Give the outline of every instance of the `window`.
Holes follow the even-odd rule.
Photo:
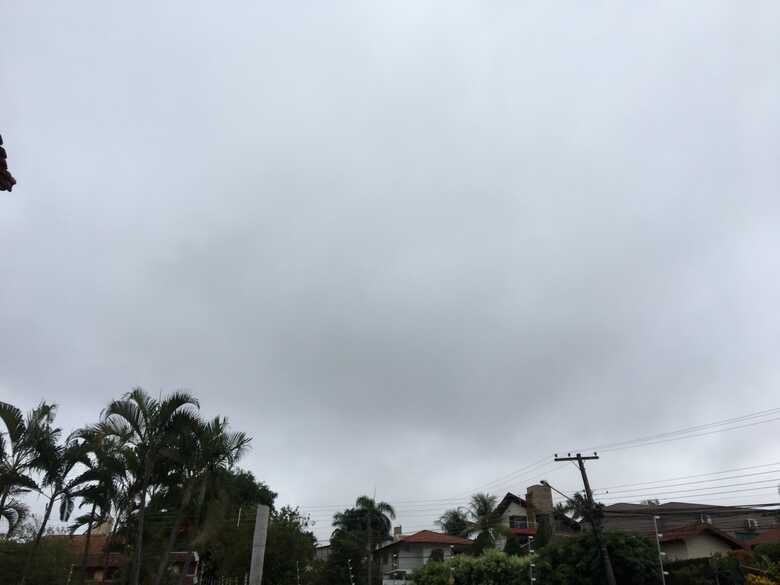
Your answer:
[[[518,528],[528,528],[528,523],[527,516],[509,516],[509,525],[511,529]]]

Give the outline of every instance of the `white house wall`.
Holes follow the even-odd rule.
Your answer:
[[[685,542],[679,541],[673,541],[662,544],[662,549],[666,554],[666,558],[671,561],[701,558],[708,558],[714,555],[719,554],[724,555],[733,548],[725,541],[710,534],[702,533],[688,538]]]

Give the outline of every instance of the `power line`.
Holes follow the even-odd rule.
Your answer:
[[[603,487],[594,489],[601,490],[611,490],[615,488],[631,487],[635,486],[646,485],[657,483],[664,483],[668,481],[672,481],[702,477],[755,469],[780,465],[780,461],[771,463],[743,467],[706,473],[668,478],[661,480],[656,480],[644,482],[629,483]]]
[[[780,416],[773,416],[780,414],[780,408],[773,408],[744,415],[679,429],[671,431],[618,442],[609,443],[579,450],[580,451],[596,451],[607,452],[653,445],[666,442],[681,440],[744,428],[775,421],[780,420]],[[753,422],[735,425],[749,420]],[[765,420],[754,420],[763,418]]]
[[[648,489],[652,490],[700,484],[704,483],[725,481],[733,479],[741,479],[747,477],[752,477],[771,474],[779,474],[780,470],[774,470],[772,471],[762,472],[715,478],[686,482],[675,483],[656,485],[645,489],[633,488],[621,490],[607,490],[603,492],[606,494],[641,494]],[[712,489],[720,487],[730,487],[727,485],[717,486],[695,488],[698,489]],[[771,478],[773,479],[759,480],[760,481],[778,481],[780,478]]]

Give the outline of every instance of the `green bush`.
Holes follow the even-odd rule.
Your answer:
[[[494,549],[487,549],[481,556],[472,556],[460,555],[443,562],[430,562],[423,567],[414,572],[412,577],[416,585],[450,585],[451,581],[453,585],[528,585],[530,581],[529,568],[529,560],[525,557],[511,556]]]
[[[670,574],[670,581],[676,585],[710,585],[716,582],[722,585],[743,585],[744,579],[738,558],[732,555],[722,556],[717,555],[708,559],[699,558],[673,562],[666,564],[665,568]]]
[[[67,582],[72,565],[76,559],[66,539],[51,539],[44,538],[41,543],[31,567],[27,581],[27,585],[49,585]],[[33,543],[23,543],[11,541],[0,541],[0,585],[19,585],[25,563]]]
[[[557,537],[538,553],[539,582],[548,585],[606,585],[606,577],[599,549],[592,532],[587,531],[572,537]],[[636,585],[657,585],[659,578],[659,567],[656,549],[649,539],[627,533],[616,532],[604,534],[617,583]]]
[[[753,550],[754,555],[763,557],[774,563],[780,562],[780,543],[766,543],[757,545]]]

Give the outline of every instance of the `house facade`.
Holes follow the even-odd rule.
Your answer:
[[[724,555],[729,552],[746,548],[744,544],[726,533],[707,524],[695,524],[662,534],[660,540],[661,551],[665,553],[665,558],[670,562],[702,558],[707,558],[717,555]]]
[[[405,580],[413,570],[423,566],[432,560],[444,560],[468,549],[474,542],[470,539],[444,534],[428,530],[423,530],[406,536],[396,532],[392,541],[388,541],[374,550],[374,556],[378,561],[383,579],[383,583],[388,584]]]
[[[746,542],[756,539],[764,532],[777,526],[777,516],[770,511],[755,508],[724,506],[679,502],[671,502],[656,505],[621,503],[604,507],[604,529],[627,531],[642,534],[653,534],[655,530],[654,521],[655,516],[659,532],[668,533],[698,524],[710,526],[739,541]]]
[[[504,528],[504,532],[510,533],[516,537],[521,545],[527,545],[530,537],[535,537],[540,522],[550,522],[554,532],[556,528],[553,518],[553,506],[552,493],[550,487],[542,485],[528,486],[524,499],[510,492],[504,496],[497,506],[494,512],[500,519],[500,525]],[[502,549],[506,545],[507,537],[499,532],[496,536],[496,547]]]

